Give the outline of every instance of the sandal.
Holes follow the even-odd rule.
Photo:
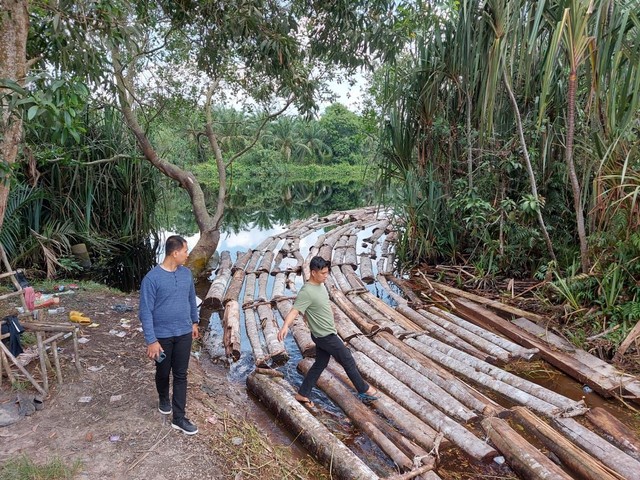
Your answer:
[[[358,393],[358,398],[365,403],[369,403],[379,399],[378,395],[377,397],[378,391],[374,390],[373,394],[369,394],[365,392],[363,393]]]
[[[315,405],[311,400],[307,398],[303,398],[301,399],[295,398],[296,402],[297,401],[304,406],[308,408],[314,408],[315,406]]]

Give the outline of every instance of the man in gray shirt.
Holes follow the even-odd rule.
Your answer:
[[[198,324],[199,320],[193,278],[190,270],[183,266],[188,257],[188,249],[186,240],[180,236],[174,235],[167,238],[165,246],[165,257],[162,263],[148,272],[141,282],[139,315],[147,346],[145,354],[156,362],[155,382],[159,398],[159,411],[163,414],[173,414],[172,427],[190,435],[196,434],[199,429],[185,417],[187,389],[187,372],[191,352],[192,340],[199,337]],[[173,396],[170,402],[169,387],[171,372],[173,376]]]

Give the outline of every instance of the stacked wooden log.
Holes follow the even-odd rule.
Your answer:
[[[365,379],[379,390],[379,399],[367,406],[360,404],[341,367],[331,364],[317,385],[389,458],[389,478],[438,478],[433,470],[438,468],[432,449],[458,449],[474,461],[486,463],[501,453],[521,478],[640,478],[640,443],[630,429],[626,430],[605,414],[588,412],[587,428],[573,418],[589,411],[581,400],[568,398],[502,369],[513,360],[529,361],[539,356],[546,359],[551,348],[541,342],[522,341],[522,337],[540,339],[535,332],[517,336],[509,333],[515,328],[527,331],[506,320],[497,328],[498,316],[491,310],[437,287],[439,309],[413,293],[409,283],[393,274],[395,232],[390,230],[390,218],[373,208],[342,212],[293,224],[289,230],[265,240],[254,250],[241,255],[232,267],[222,254],[215,295],[208,303],[224,311],[225,332],[241,307],[256,366],[273,368],[287,361],[287,352],[275,336],[281,320],[289,311],[295,298],[295,282],[307,277],[309,259],[318,254],[332,261],[331,276],[326,282],[339,335],[347,342]],[[287,380],[255,373],[247,381],[249,387],[321,461],[330,466],[336,478],[375,478],[379,476],[357,461],[350,471],[319,445],[338,450],[339,440],[312,422],[313,416],[293,400]],[[303,318],[297,318],[291,330],[303,357],[313,357],[315,348]],[[370,292],[365,284],[374,279],[396,306],[391,306]],[[321,232],[308,252],[300,252],[300,238]],[[522,428],[539,439],[536,447],[518,433]],[[561,468],[548,460],[545,450],[552,452],[561,463]],[[304,373],[313,361],[307,358],[299,362],[298,367]],[[478,319],[491,316],[492,329]],[[236,351],[232,345],[227,353],[235,359]],[[283,266],[285,259],[292,259],[289,266]],[[345,452],[346,463],[354,460]],[[376,273],[372,260],[378,258]],[[221,284],[229,287],[219,294]],[[625,378],[625,385],[632,385],[631,379]],[[231,326],[229,339],[235,339]]]

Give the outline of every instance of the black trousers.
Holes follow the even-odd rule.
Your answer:
[[[341,364],[349,378],[358,392],[363,393],[369,389],[369,385],[364,380],[358,370],[354,359],[350,351],[336,334],[332,334],[327,336],[318,338],[311,335],[312,339],[316,345],[316,353],[315,362],[309,370],[302,383],[298,393],[307,398],[316,384],[321,374],[327,366],[332,355],[336,361]]]
[[[157,391],[161,400],[165,401],[169,401],[170,383],[170,374],[173,373],[173,394],[172,401],[173,419],[179,419],[184,418],[185,414],[187,391],[187,375],[192,343],[192,333],[180,336],[165,338],[159,338],[158,340],[166,355],[166,359],[159,363],[156,362],[156,373],[155,378]]]

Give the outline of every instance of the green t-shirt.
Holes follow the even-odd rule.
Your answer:
[[[324,285],[314,285],[307,282],[301,289],[294,303],[293,307],[305,316],[311,333],[317,338],[325,337],[331,334],[337,334],[327,291]]]

